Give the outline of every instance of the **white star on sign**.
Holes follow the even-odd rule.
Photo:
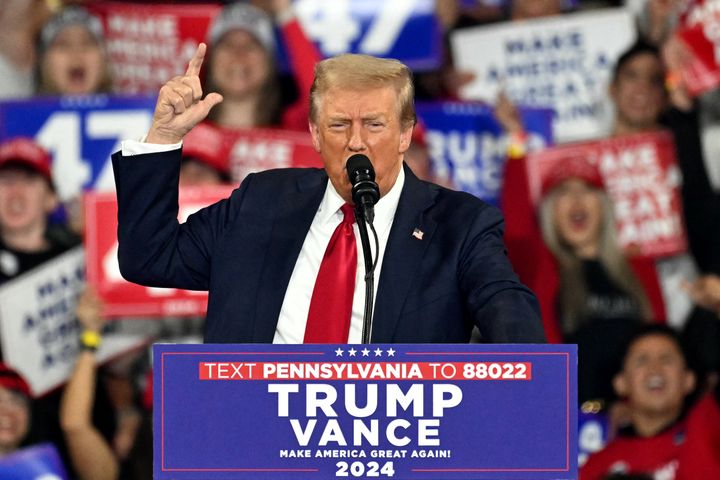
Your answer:
[[[349,355],[353,357],[356,356],[356,352],[358,352],[353,348],[352,348],[348,350]]]
[[[382,350],[380,348],[376,348],[378,349],[374,350],[376,358],[377,357],[382,355]]]
[[[365,348],[360,352],[362,352],[362,356],[366,356],[365,357],[369,356],[370,351],[366,348]]]
[[[343,356],[343,350],[339,348],[335,350],[336,356]]]
[[[394,356],[395,352],[395,350],[391,348],[387,350],[387,355],[391,357]]]

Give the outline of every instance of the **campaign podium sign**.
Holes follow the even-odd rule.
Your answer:
[[[182,345],[156,344],[153,348],[155,369],[154,390],[154,479],[310,479],[355,478],[521,480],[526,479],[577,479],[576,345],[393,344],[353,345],[294,345],[224,344]]]

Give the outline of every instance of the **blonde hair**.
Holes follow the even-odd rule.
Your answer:
[[[582,269],[582,261],[558,235],[553,214],[553,204],[559,189],[554,189],[542,199],[539,210],[541,232],[546,245],[554,255],[559,264],[561,277],[560,301],[562,316],[559,320],[564,333],[570,333],[576,330],[582,322],[588,292]],[[601,194],[602,216],[599,244],[599,260],[606,270],[611,280],[623,291],[635,300],[639,308],[642,319],[649,322],[653,316],[651,305],[643,288],[630,266],[617,241],[611,200],[603,190],[594,189]]]
[[[310,92],[310,121],[316,122],[323,95],[333,88],[362,90],[390,86],[394,87],[398,97],[398,103],[399,115],[402,128],[407,128],[416,124],[416,116],[414,106],[414,89],[412,81],[412,75],[408,67],[399,61],[392,59],[382,59],[367,55],[357,54],[344,54],[318,62],[314,69],[315,77]]]

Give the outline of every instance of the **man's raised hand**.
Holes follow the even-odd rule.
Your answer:
[[[202,90],[199,75],[206,51],[205,43],[200,43],[194,56],[190,61],[185,75],[175,77],[167,82],[160,90],[153,117],[153,122],[146,139],[148,143],[168,144],[180,142],[184,136],[197,124],[206,118],[211,108],[220,103],[223,99],[219,93],[210,93],[202,100]]]

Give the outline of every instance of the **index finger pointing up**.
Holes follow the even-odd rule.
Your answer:
[[[187,68],[186,72],[186,76],[198,76],[200,72],[206,51],[206,44],[200,43],[193,57],[190,61]]]

